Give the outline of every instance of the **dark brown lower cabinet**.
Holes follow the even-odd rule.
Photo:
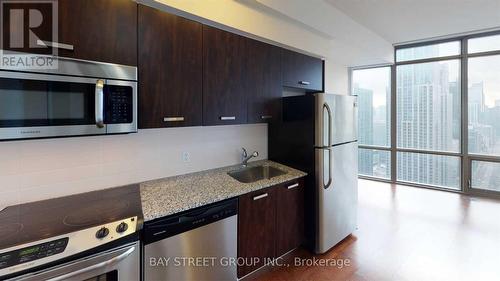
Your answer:
[[[238,277],[240,278],[265,265],[266,259],[269,261],[273,258],[278,257],[301,245],[303,240],[304,226],[304,188],[303,179],[299,179],[271,187],[240,196],[239,200],[238,223],[238,257],[246,262],[244,266],[238,266]]]
[[[304,237],[304,183],[303,179],[301,179],[277,186],[277,202],[276,204],[277,208],[276,215],[277,213],[276,250],[276,256],[280,256],[292,250],[302,244]]]
[[[238,277],[242,277],[264,265],[265,259],[275,257],[275,243],[274,234],[276,230],[275,220],[276,218],[276,210],[275,206],[276,198],[276,191],[274,187],[270,187],[262,190],[243,195],[239,199],[238,224],[238,257],[243,258],[248,262],[249,266],[238,266]],[[249,264],[254,260],[259,259],[255,264]]]

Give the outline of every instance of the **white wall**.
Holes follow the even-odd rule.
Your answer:
[[[329,83],[325,85],[325,92],[337,94],[341,94],[346,95],[349,93],[348,88],[349,83],[348,74],[348,68],[344,66],[336,64],[330,64],[328,68],[325,67],[325,76],[330,78]]]
[[[62,196],[175,175],[235,164],[241,160],[241,147],[260,152],[258,159],[267,159],[267,124],[255,124],[253,125],[244,125],[158,129],[141,130],[135,134],[18,141],[0,142],[0,210],[4,207],[13,204]],[[181,156],[183,151],[190,152],[190,162],[184,163]]]

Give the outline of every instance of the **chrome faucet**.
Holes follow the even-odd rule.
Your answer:
[[[245,148],[242,148],[243,151],[242,156],[242,163],[241,163],[243,167],[246,167],[248,163],[249,160],[254,157],[258,157],[259,153],[256,151],[255,151],[250,155],[249,156]]]

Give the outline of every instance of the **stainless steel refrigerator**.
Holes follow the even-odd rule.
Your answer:
[[[357,173],[358,169],[357,136],[357,112],[356,97],[350,96],[320,93],[282,98],[282,120],[269,125],[269,158],[307,172],[306,184],[305,243],[316,253],[324,253],[330,249],[354,231],[357,225]]]

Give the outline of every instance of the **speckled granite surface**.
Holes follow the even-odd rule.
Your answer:
[[[214,169],[183,175],[145,182],[140,184],[140,190],[144,219],[144,221],[148,221],[219,201],[237,196],[267,187],[285,182],[305,176],[307,174],[300,171],[269,160],[263,160],[259,161],[251,162],[247,166],[269,165],[287,172],[286,174],[269,179],[265,179],[250,183],[242,183],[234,179],[226,173],[229,171],[240,169],[242,165],[237,165]]]

